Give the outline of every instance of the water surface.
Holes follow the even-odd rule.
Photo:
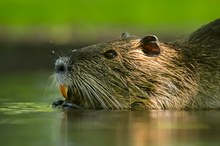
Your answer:
[[[1,145],[14,146],[74,146],[72,145],[81,146],[144,146],[148,145],[155,146],[212,146],[220,144],[220,111],[146,111],[121,111],[91,110],[69,110],[53,109],[50,105],[52,101],[60,97],[60,95],[55,86],[51,86],[48,73],[31,73],[27,75],[22,74],[18,75],[6,75],[1,77],[0,91],[0,137]]]

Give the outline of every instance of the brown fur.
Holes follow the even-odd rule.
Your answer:
[[[141,46],[141,39],[135,37],[131,37],[127,34],[123,35],[121,39],[105,43],[97,44],[73,51],[69,57],[61,57],[56,62],[56,66],[64,64],[65,70],[55,74],[57,82],[68,87],[68,97],[66,97],[66,101],[74,103],[84,108],[103,109],[192,109],[216,109],[220,108],[220,88],[219,90],[220,81],[220,19],[209,24],[202,27],[192,34],[188,39],[181,41],[175,41],[167,43],[159,42],[154,42],[153,46],[158,45],[162,50],[158,56],[148,56],[143,50],[143,46]],[[118,55],[112,59],[106,58],[104,54],[109,50],[114,50]]]

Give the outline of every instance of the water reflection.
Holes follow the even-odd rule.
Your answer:
[[[191,145],[195,146],[200,145],[219,145],[220,141],[219,137],[220,133],[220,128],[219,124],[220,118],[220,111],[125,111],[85,110],[64,110],[51,108],[48,103],[18,102],[0,103],[0,130],[2,131],[0,134],[0,140],[2,145],[14,146],[23,145],[42,145],[65,146],[70,146],[74,145],[81,146],[132,146],[140,146],[153,145],[172,146]]]
[[[202,143],[217,144],[220,140],[218,140],[217,136],[210,133],[220,134],[218,125],[220,118],[220,111],[196,111],[192,112],[184,111],[79,111],[75,111],[65,111],[63,116],[61,128],[61,135],[64,146],[68,146],[73,144],[78,145],[88,145],[92,146],[103,145],[111,145],[118,146],[125,145],[130,146],[161,145],[165,146],[168,145],[199,145]]]

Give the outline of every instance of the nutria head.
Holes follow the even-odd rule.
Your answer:
[[[130,108],[139,104],[143,100],[148,98],[154,91],[155,78],[157,75],[156,71],[162,67],[157,64],[158,57],[162,51],[160,44],[156,36],[150,35],[146,36],[141,39],[132,37],[127,33],[122,33],[121,39],[105,43],[96,44],[83,48],[75,50],[72,50],[71,54],[67,57],[62,57],[55,61],[55,74],[57,82],[61,85],[61,89],[67,101],[72,102],[82,107],[87,108],[119,109]]]
[[[60,86],[61,91],[66,101],[83,108],[92,109],[181,109],[215,109],[220,107],[219,88],[220,57],[219,52],[219,38],[220,18],[202,27],[193,33],[188,38],[167,43],[159,42],[156,36],[150,35],[141,38],[133,37],[126,33],[122,34],[120,39],[105,43],[101,43],[75,50],[65,57],[59,58],[55,64],[55,76],[56,80]]]

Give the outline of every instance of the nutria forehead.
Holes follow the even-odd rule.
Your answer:
[[[130,37],[132,38],[120,39],[119,39],[107,42],[94,44],[94,45],[87,46],[79,49],[74,50],[71,52],[75,53],[76,51],[80,53],[81,52],[86,52],[90,53],[93,52],[97,53],[101,53],[101,54],[110,49],[113,49],[119,51],[125,51],[130,50],[130,49],[135,47],[137,43],[138,44],[140,40],[139,38]]]

